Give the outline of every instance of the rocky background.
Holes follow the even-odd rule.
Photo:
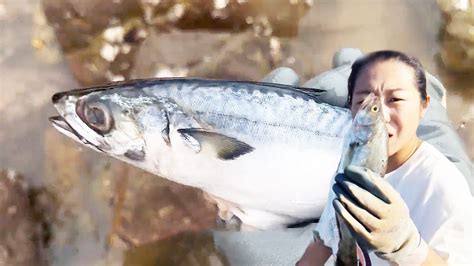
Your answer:
[[[429,71],[439,76],[448,89],[448,114],[465,142],[469,155],[474,159],[474,34],[473,2],[460,0],[373,1],[369,0],[304,1],[300,0],[26,0],[0,0],[0,170],[4,169],[0,175],[0,265],[226,265],[227,261],[213,245],[213,238],[207,231],[218,227],[215,220],[215,207],[204,199],[200,191],[156,177],[112,159],[80,147],[50,127],[46,117],[55,113],[50,103],[50,97],[54,92],[115,81],[149,77],[186,76],[249,80],[258,80],[275,67],[286,66],[295,69],[303,81],[331,67],[332,54],[341,47],[357,47],[366,52],[384,48],[401,50],[418,57]]]
[[[292,49],[291,45],[277,37],[291,37],[297,34],[299,20],[309,8],[309,4],[304,1],[279,0],[275,1],[262,0],[250,1],[224,0],[216,1],[210,0],[158,1],[146,0],[98,1],[94,0],[70,1],[43,0],[44,12],[49,23],[53,28],[74,77],[83,85],[101,84],[108,81],[116,81],[125,79],[167,76],[191,76],[256,80],[282,62],[295,67],[300,71],[307,70],[306,76],[313,74],[311,69],[303,69],[303,66],[293,66],[299,60],[283,61],[291,54],[298,54],[302,60],[304,50]]]

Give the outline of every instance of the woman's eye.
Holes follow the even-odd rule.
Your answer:
[[[398,102],[404,100],[402,98],[392,97],[390,100],[390,102]]]

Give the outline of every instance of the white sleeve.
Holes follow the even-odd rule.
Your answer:
[[[473,231],[473,204],[474,200],[470,193],[466,182],[463,177],[453,164],[447,165],[434,166],[432,179],[435,183],[430,183],[424,188],[431,191],[426,203],[421,205],[420,213],[424,219],[417,224],[421,235],[434,251],[451,265],[473,265],[473,260],[472,249],[474,240]]]
[[[472,208],[462,210],[460,207],[455,213],[442,223],[442,224],[432,237],[428,244],[436,253],[444,259],[447,260],[450,265],[460,265],[464,264],[469,265],[473,265],[473,259],[472,250],[473,246],[472,213]],[[471,205],[474,201],[471,197]]]

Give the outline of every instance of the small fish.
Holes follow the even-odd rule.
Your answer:
[[[344,173],[344,169],[350,164],[367,168],[383,177],[385,175],[388,158],[388,134],[383,116],[381,103],[378,97],[371,93],[364,100],[352,123],[352,127],[347,136],[345,150],[342,155],[338,168],[338,173]],[[352,236],[347,226],[341,217],[336,217],[340,235],[340,240],[337,254],[336,265],[358,265],[357,246],[356,240]]]
[[[278,228],[320,216],[327,200],[327,191],[341,155],[344,136],[349,130],[351,118],[349,110],[319,102],[322,91],[269,83],[196,79],[148,79],[56,93],[51,99],[60,115],[49,118],[56,128],[69,137],[95,150],[109,155],[152,173],[179,183],[199,188],[212,196],[230,202],[231,212],[241,220],[243,224],[258,228]]]

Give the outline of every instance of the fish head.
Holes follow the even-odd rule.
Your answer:
[[[368,141],[373,135],[382,131],[386,132],[386,126],[384,121],[384,117],[382,111],[382,105],[379,97],[374,94],[375,93],[370,93],[364,100],[362,103],[353,120],[353,131],[355,136],[364,143]]]
[[[372,93],[365,98],[355,116],[353,121],[351,133],[349,139],[352,149],[350,156],[339,166],[346,167],[349,163],[367,168],[380,175],[380,176],[384,176],[387,167],[388,159],[388,134],[386,124],[382,110],[382,105],[379,97]]]
[[[97,151],[105,153],[114,157],[138,166],[146,160],[147,150],[147,142],[145,138],[145,132],[150,130],[144,126],[166,127],[166,117],[149,114],[156,109],[156,98],[150,96],[141,90],[131,87],[94,87],[96,88],[74,90],[57,93],[51,99],[60,116],[50,117],[50,120],[56,129],[67,136]],[[145,117],[153,117],[153,121],[144,121]]]
[[[381,103],[380,98],[373,93],[370,93],[364,100],[354,118],[354,122],[359,125],[363,126],[367,126],[375,124],[383,120],[382,106]]]

